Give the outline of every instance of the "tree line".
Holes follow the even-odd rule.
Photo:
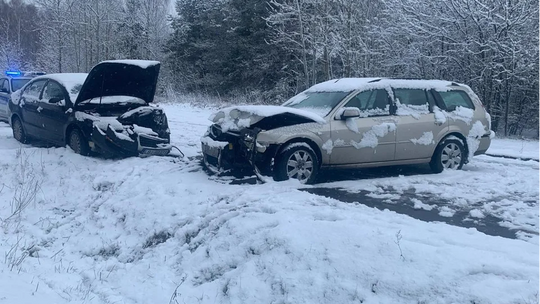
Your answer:
[[[466,83],[476,91],[492,115],[493,129],[508,135],[521,135],[533,131],[538,137],[538,65],[538,2],[531,0],[201,0],[129,0],[120,1],[100,0],[39,0],[29,3],[19,0],[0,0],[0,65],[7,67],[37,68],[52,72],[86,72],[99,61],[118,58],[155,59],[163,62],[161,88],[181,92],[197,92],[229,98],[236,96],[252,96],[252,100],[277,103],[314,84],[329,79],[347,77],[387,77],[444,79]]]

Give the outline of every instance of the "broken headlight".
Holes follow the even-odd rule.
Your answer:
[[[249,129],[242,130],[241,135],[242,142],[245,147],[250,151],[254,150],[257,136],[260,130],[256,129],[252,130],[250,129]]]

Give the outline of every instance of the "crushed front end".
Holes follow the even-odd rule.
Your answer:
[[[228,172],[241,174],[260,170],[262,174],[267,175],[271,173],[272,161],[276,154],[278,147],[273,145],[267,146],[262,146],[257,144],[257,136],[261,130],[257,128],[246,128],[239,131],[228,130],[224,132],[221,126],[217,124],[213,124],[201,139],[204,166],[214,173],[223,173]]]
[[[89,114],[87,113],[77,115],[83,118],[87,124],[91,124],[90,143],[90,148],[94,151],[106,156],[119,156],[123,157],[136,156],[150,156],[152,155],[165,156],[170,154],[172,146],[170,144],[170,132],[168,126],[167,117],[161,108],[145,106],[127,112],[117,117],[113,116],[101,116],[96,113]]]

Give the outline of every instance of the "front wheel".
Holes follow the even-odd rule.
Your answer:
[[[308,144],[304,143],[294,143],[286,146],[280,154],[277,159],[274,170],[274,179],[277,181],[281,181],[289,179],[298,179],[301,183],[310,184],[314,183],[319,169],[319,161],[316,154]]]
[[[466,158],[465,153],[465,149],[463,144],[460,140],[456,139],[444,139],[437,147],[430,163],[430,166],[433,172],[438,173],[442,172],[444,170],[461,170],[465,162]]]
[[[78,129],[74,129],[70,131],[69,140],[69,145],[72,150],[78,154],[85,156],[88,156],[90,153],[90,149],[87,141],[82,134]]]

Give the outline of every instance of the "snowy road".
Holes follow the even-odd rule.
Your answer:
[[[89,303],[455,303],[538,303],[538,162],[484,156],[476,158],[461,171],[432,174],[421,168],[405,167],[328,173],[322,183],[307,187],[294,182],[232,185],[233,179],[206,176],[196,158],[200,149],[199,139],[209,124],[206,119],[212,110],[169,104],[166,109],[171,125],[172,139],[193,161],[157,157],[116,160],[82,157],[65,148],[45,148],[19,145],[12,137],[8,126],[0,123],[0,250],[5,258],[0,261],[0,303]],[[482,232],[487,224],[512,233],[499,238]],[[435,222],[427,222],[413,212],[428,212],[438,217]],[[477,228],[455,227],[453,218]],[[19,214],[15,208],[19,202],[28,202]],[[536,154],[525,147],[520,153]],[[537,143],[523,146],[539,149]],[[320,192],[315,195],[298,189]],[[338,200],[331,198],[337,190]],[[399,212],[404,205],[408,211]]]

